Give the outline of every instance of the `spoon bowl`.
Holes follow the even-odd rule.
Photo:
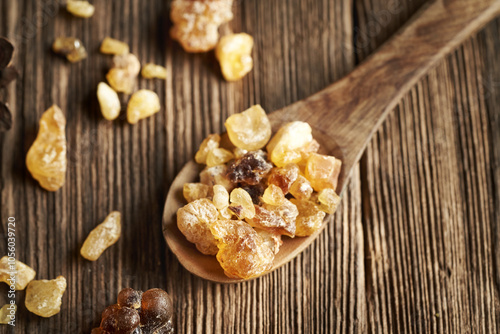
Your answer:
[[[431,68],[442,58],[469,36],[500,13],[500,0],[435,0],[428,3],[391,39],[346,77],[310,97],[300,101],[268,115],[274,132],[287,122],[294,121],[308,122],[313,130],[313,137],[320,143],[323,153],[334,156],[342,161],[342,167],[336,191],[342,195],[352,170],[360,158],[367,144],[387,115],[395,106],[403,95]],[[201,253],[184,236],[177,227],[176,218],[176,211],[187,203],[182,196],[183,183],[196,182],[203,167],[192,161],[185,165],[171,185],[166,201],[163,217],[163,233],[168,245],[183,266],[192,273],[202,278],[219,283],[234,283],[244,281],[227,277],[214,256],[208,256]],[[315,240],[332,216],[327,215],[321,229],[308,237],[283,238],[283,244],[275,258],[272,271],[289,262]]]
[[[193,160],[186,164],[178,174],[172,184],[167,197],[163,218],[163,230],[164,236],[171,250],[177,257],[183,266],[189,271],[195,275],[211,281],[222,283],[232,283],[244,281],[227,277],[217,260],[214,256],[204,255],[197,250],[194,244],[190,243],[180,231],[177,227],[176,218],[176,211],[187,203],[183,196],[183,184],[188,183],[199,182],[199,175],[204,167]],[[283,243],[275,257],[273,270],[285,264],[291,260],[304,250],[319,235],[330,219],[331,215],[326,215],[322,227],[311,236],[290,238],[285,236],[282,237]],[[320,153],[324,154],[333,155],[341,160],[342,156],[341,151],[335,143],[322,135],[313,131],[313,136],[321,145]],[[339,179],[339,184],[338,189],[342,189],[346,182],[340,183],[343,180],[347,180],[347,176],[343,176],[344,170],[342,170]],[[283,123],[273,122],[273,128],[279,128]]]

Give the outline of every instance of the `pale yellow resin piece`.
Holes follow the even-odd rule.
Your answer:
[[[106,249],[118,241],[121,234],[121,216],[120,212],[114,211],[109,214],[104,221],[91,231],[83,245],[80,252],[83,257],[91,261],[96,261]]]
[[[32,268],[20,261],[15,260],[15,267],[11,267],[8,256],[5,256],[0,259],[0,282],[4,282],[11,286],[12,282],[12,273],[14,273],[14,278],[15,290],[24,290],[30,281],[33,280],[36,275],[36,273]]]
[[[67,166],[67,156],[66,158],[67,147],[65,131],[66,121],[64,114],[58,106],[54,105],[43,114],[40,120],[40,128],[36,139],[29,150],[26,159],[26,164],[28,169],[32,175],[40,184],[45,189],[51,191],[56,191],[64,185]]]
[[[42,317],[50,317],[60,312],[62,302],[62,298],[67,286],[66,280],[63,276],[59,276],[55,279],[51,280],[33,280],[28,286],[26,290],[25,307],[31,312]]]

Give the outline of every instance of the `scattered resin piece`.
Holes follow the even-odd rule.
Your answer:
[[[181,208],[177,212],[177,225],[179,229],[185,236],[187,240],[195,244],[197,249],[204,254],[211,255],[215,255],[218,250],[215,240],[208,226],[218,218],[218,211],[214,204],[209,199],[200,199],[192,202]]]
[[[206,161],[207,166],[210,167],[221,165],[233,159],[234,157],[232,153],[232,152],[222,148],[215,148],[209,152],[208,153]]]
[[[127,54],[129,53],[129,46],[127,43],[108,37],[106,37],[101,44],[100,48],[100,52],[106,54],[118,55]]]
[[[162,79],[166,79],[167,77],[167,70],[165,67],[151,63],[147,63],[147,64],[143,66],[141,73],[144,78],[151,79],[155,78]]]
[[[160,101],[158,96],[155,92],[148,90],[144,89],[136,92],[132,95],[129,101],[127,109],[127,119],[130,124],[136,124],[138,121],[148,117],[158,112],[161,108]]]
[[[183,195],[187,202],[192,202],[198,199],[207,198],[210,188],[209,186],[201,183],[185,183],[183,187]]]
[[[311,127],[305,122],[296,121],[294,122],[288,123],[281,127],[271,140],[267,146],[267,150],[271,161],[278,167],[282,167],[290,163],[298,163],[302,158],[301,151],[313,140]]]
[[[238,34],[233,34],[222,37],[216,47],[216,56],[220,64],[222,73],[224,77],[227,81],[235,81],[242,78],[253,69],[253,61],[251,54],[254,42],[252,36],[245,33],[240,33]]]
[[[271,250],[275,255],[278,253],[280,248],[283,243],[281,239],[281,235],[275,232],[271,232],[267,230],[259,229],[256,228],[255,230],[262,238],[264,242]]]
[[[200,182],[207,185],[212,186],[216,185],[216,184],[224,186],[229,193],[234,187],[233,183],[229,179],[226,175],[227,173],[227,167],[224,165],[220,165],[218,166],[210,167],[206,167],[200,174]]]
[[[32,281],[36,275],[36,273],[33,269],[22,262],[15,260],[15,264],[15,268],[11,267],[11,264],[14,264],[13,262],[9,262],[9,257],[5,256],[0,259],[0,282],[4,282],[10,285],[13,283],[10,279],[11,279],[11,273],[15,271],[17,274],[15,278],[15,290],[24,290],[30,281]]]
[[[246,191],[241,188],[237,188],[231,191],[230,198],[230,209],[237,217],[241,219],[248,218],[253,218],[255,215],[255,208],[251,196]]]
[[[301,200],[305,200],[310,198],[313,192],[313,189],[310,183],[304,176],[301,175],[300,174],[292,185],[289,190],[290,194],[295,198]]]
[[[289,199],[285,199],[282,205],[277,206],[264,203],[262,207],[267,210],[273,212],[279,216],[284,220],[286,224],[285,229],[288,233],[287,235],[292,236],[296,234],[295,231],[296,220],[299,213],[297,207]]]
[[[103,82],[98,84],[97,95],[100,106],[101,112],[104,118],[111,121],[115,119],[119,116],[121,109],[121,104],[117,93],[110,86]]]
[[[307,161],[305,172],[305,176],[310,182],[314,190],[319,192],[323,189],[328,188],[336,189],[337,183],[341,168],[341,161],[332,156],[320,155],[321,154],[312,153],[309,157]]]
[[[333,214],[336,211],[337,207],[340,202],[340,197],[336,194],[334,190],[330,188],[326,188],[321,190],[318,194],[318,200],[320,204],[319,208],[323,211],[329,214]]]
[[[213,202],[215,206],[219,211],[224,209],[228,207],[229,205],[229,194],[227,190],[221,185],[214,185],[213,188]]]
[[[274,211],[270,211],[260,206],[255,205],[255,211],[256,213],[254,217],[250,219],[244,219],[253,227],[258,228],[270,232],[274,234],[282,235],[286,235],[292,237],[295,235],[295,222],[285,221],[278,213]]]
[[[225,125],[231,142],[237,147],[250,151],[258,150],[264,147],[271,137],[272,131],[270,122],[265,112],[260,105],[255,105],[240,113],[232,115],[226,120]]]
[[[34,179],[38,181],[42,187],[49,191],[56,191],[64,185],[67,166],[67,157],[66,155],[67,147],[65,131],[66,121],[64,114],[58,106],[55,105],[44,112],[40,120],[40,125],[38,135],[27,154],[26,161],[27,167]]]
[[[227,172],[227,176],[230,181],[235,184],[250,185],[255,185],[260,183],[264,177],[268,174],[273,165],[267,162],[266,155],[264,151],[259,150],[246,153],[242,158],[236,160],[229,164]]]
[[[83,244],[80,252],[83,257],[91,261],[96,261],[106,249],[118,241],[121,234],[121,213],[113,210],[106,218],[103,222],[91,231]]]
[[[17,305],[15,304],[5,304],[0,310],[0,324],[8,324],[10,321],[15,319],[15,315],[17,311]]]
[[[283,204],[285,200],[285,197],[281,188],[273,184],[270,184],[266,189],[262,197],[263,202],[269,204],[278,206]]]
[[[69,0],[67,1],[67,5],[66,7],[67,11],[75,16],[83,18],[89,18],[93,16],[95,11],[95,7],[93,5],[86,1],[79,1]]]
[[[221,139],[220,135],[216,134],[210,134],[208,137],[203,140],[198,151],[195,155],[195,161],[200,164],[206,164],[207,157],[209,152],[219,147],[219,142],[220,144]]]
[[[118,296],[118,303],[108,307],[102,312],[100,327],[92,330],[92,334],[175,334],[174,313],[175,311],[171,297],[167,293],[161,289],[151,289],[144,292],[135,290],[130,288],[126,288],[121,291]]]
[[[233,0],[193,0],[189,1],[183,0],[174,0],[171,4],[171,18],[174,25],[169,33],[173,39],[178,41],[187,52],[205,52],[214,49],[219,39],[218,29],[220,25],[233,19],[232,6]]]
[[[31,312],[42,317],[50,317],[58,313],[59,313],[62,301],[62,297],[67,287],[66,279],[62,276],[58,276],[56,279],[50,280],[34,280],[30,282],[26,289],[25,306]]]
[[[272,184],[278,186],[282,191],[286,195],[289,191],[289,190],[292,185],[297,179],[300,171],[298,165],[294,164],[289,164],[282,168],[274,168],[272,169],[268,179],[268,184]]]
[[[219,250],[217,254],[217,258],[226,275],[233,278],[237,278],[248,279],[262,275],[271,269],[274,259],[274,253],[260,235],[246,222],[235,220],[219,220],[210,225],[210,230],[216,239]]]
[[[291,201],[295,204],[298,209],[299,214],[296,220],[296,228],[295,235],[303,237],[308,236],[312,234],[316,231],[321,228],[326,213],[320,210],[317,205],[310,201],[306,200],[300,200],[292,199]]]
[[[126,54],[121,54],[113,56],[113,65],[109,72],[107,73],[106,77],[110,85],[114,90],[118,92],[122,92],[126,94],[131,94],[134,88],[136,80],[141,68],[140,62],[136,56],[130,53]]]
[[[69,61],[73,63],[78,62],[88,57],[87,52],[83,44],[79,39],[71,37],[57,37],[52,46],[53,51],[66,57]]]

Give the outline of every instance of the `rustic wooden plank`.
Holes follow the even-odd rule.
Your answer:
[[[427,332],[474,333],[492,333],[497,331],[499,322],[498,279],[498,255],[498,205],[493,200],[499,197],[497,182],[499,161],[496,153],[498,125],[498,88],[494,85],[500,78],[497,59],[493,55],[498,48],[498,19],[444,61],[423,80],[406,96],[375,137],[362,160],[364,224],[368,323],[370,332],[392,332],[415,333]],[[392,23],[383,26],[368,44],[359,44],[358,55],[361,60],[400,25],[400,19],[412,11],[403,10],[393,16]],[[366,35],[372,20],[388,6],[384,1],[357,1],[357,6],[360,28]]]
[[[296,332],[321,333],[366,331],[364,274],[359,172],[356,171],[336,218],[313,245],[293,262],[265,277],[237,285],[219,285],[200,280],[184,270],[165,246],[160,227],[164,200],[170,183],[179,169],[192,157],[202,139],[209,133],[221,131],[226,117],[255,103],[261,103],[266,110],[271,111],[314,93],[348,72],[353,67],[354,59],[345,49],[352,43],[352,9],[350,3],[306,0],[236,1],[235,18],[223,31],[246,31],[255,37],[255,70],[239,83],[227,83],[222,80],[213,54],[189,55],[167,37],[169,2],[161,0],[151,1],[93,1],[97,8],[96,16],[89,20],[76,19],[59,9],[56,1],[25,1],[1,2],[0,35],[9,35],[17,45],[15,62],[21,70],[21,76],[5,95],[14,112],[14,129],[0,136],[1,158],[1,232],[5,233],[4,217],[14,215],[18,221],[18,258],[36,268],[38,278],[53,278],[62,273],[68,280],[68,289],[64,297],[61,313],[49,319],[42,319],[28,312],[23,305],[24,293],[19,291],[17,298],[19,309],[16,333],[87,333],[98,324],[100,312],[115,300],[119,289],[128,286],[143,290],[153,287],[162,287],[172,294],[177,308],[179,333],[276,332],[285,333]],[[138,87],[155,89],[164,105],[159,115],[130,127],[123,118],[111,123],[101,119],[95,96],[95,86],[103,79],[111,59],[96,52],[102,38],[109,35],[126,41],[143,62],[150,61],[166,65],[169,74],[166,82],[139,80]],[[24,157],[36,134],[40,114],[53,103],[59,104],[65,112],[68,122],[69,166],[66,187],[54,194],[40,189],[24,167]],[[78,255],[79,248],[89,231],[112,210],[120,210],[124,216],[122,238],[95,263],[89,263]],[[50,52],[50,44],[59,35],[78,35],[87,47],[91,57],[82,63],[71,65]],[[0,302],[4,302],[6,289],[2,284]],[[1,243],[0,252],[5,254],[5,244]]]

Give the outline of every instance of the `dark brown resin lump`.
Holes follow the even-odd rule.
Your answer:
[[[174,313],[173,304],[169,295],[161,289],[151,289],[145,292],[138,291],[131,288],[125,288],[119,293],[117,303],[106,308],[103,312],[100,327],[93,330],[91,334],[175,334]]]

